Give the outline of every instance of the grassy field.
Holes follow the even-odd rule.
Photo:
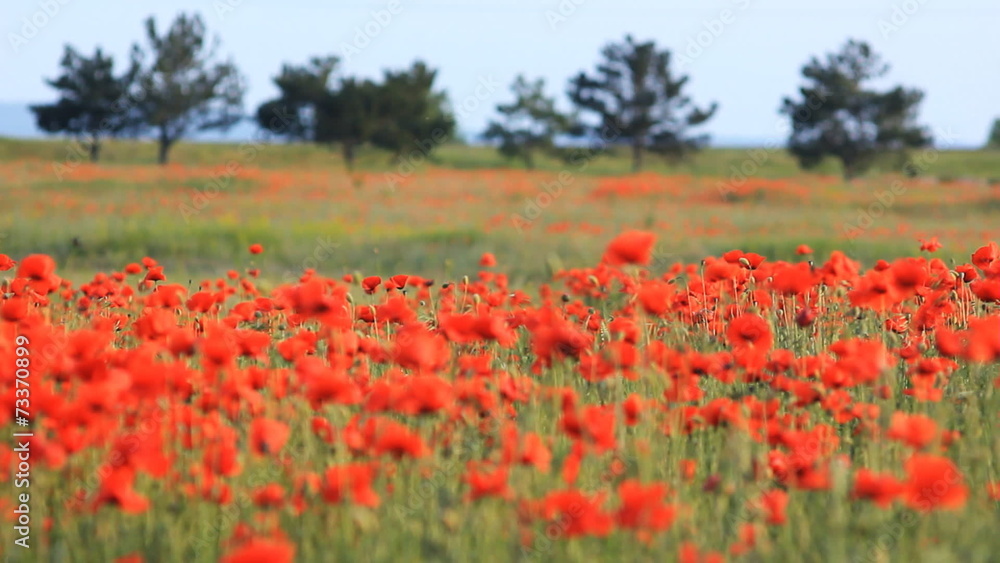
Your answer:
[[[171,152],[172,162],[190,166],[218,166],[234,160],[245,166],[262,168],[317,167],[329,170],[345,170],[339,151],[310,144],[273,144],[252,140],[241,144],[213,143],[180,143]],[[647,158],[647,170],[654,173],[729,177],[748,162],[753,162],[755,170],[749,175],[770,178],[790,177],[800,174],[796,161],[781,148],[772,145],[752,148],[710,148],[693,157],[687,162],[671,165],[653,156]],[[1000,180],[1000,150],[933,150],[933,156],[925,159],[920,174],[930,178]],[[70,140],[25,140],[0,137],[0,162],[25,159],[64,163],[83,154],[76,143]],[[507,160],[490,147],[444,144],[433,153],[433,163],[440,167],[454,169],[480,169],[521,168],[521,162]],[[122,140],[106,141],[102,154],[102,163],[108,165],[151,165],[156,163],[156,147],[154,143]],[[631,172],[628,151],[621,150],[591,161],[584,173],[591,175],[622,175]],[[384,152],[362,149],[358,155],[358,169],[370,171],[383,171],[395,169],[394,161]],[[559,160],[539,155],[538,170],[557,172],[571,167]],[[814,172],[824,175],[840,175],[840,166],[831,159]],[[876,168],[872,174],[890,171]]]
[[[9,255],[40,251],[57,257],[67,276],[79,282],[96,268],[118,268],[142,255],[153,255],[177,275],[192,279],[217,273],[217,264],[239,256],[252,240],[266,244],[270,253],[259,263],[266,278],[277,281],[310,266],[324,273],[361,271],[420,272],[428,276],[451,277],[472,273],[478,254],[491,250],[510,265],[509,273],[517,279],[544,280],[555,267],[593,264],[609,235],[628,227],[650,229],[662,235],[657,264],[664,268],[672,260],[692,260],[738,247],[776,258],[790,258],[797,244],[811,244],[820,257],[841,248],[864,260],[905,255],[917,248],[919,238],[941,237],[944,258],[963,259],[970,245],[995,238],[999,187],[987,182],[1000,162],[993,153],[942,152],[928,164],[926,175],[913,179],[875,174],[847,185],[834,174],[802,175],[782,151],[720,150],[705,151],[688,166],[630,175],[624,158],[602,157],[531,172],[500,169],[502,163],[490,149],[445,146],[438,166],[391,167],[385,154],[362,154],[358,172],[346,174],[337,155],[312,146],[178,145],[170,167],[150,165],[154,147],[135,143],[111,143],[98,167],[64,160],[68,145],[54,142],[0,142],[0,190],[5,204],[0,214],[0,235]],[[734,176],[729,168],[755,159],[762,163],[752,177]]]
[[[169,166],[155,166],[153,146],[114,142],[98,166],[67,161],[65,143],[0,141],[0,429],[15,433],[15,407],[31,411],[30,490],[4,470],[0,551],[12,561],[552,561],[992,561],[1000,548],[995,519],[1000,506],[1000,250],[987,244],[1000,238],[1000,166],[994,153],[940,152],[916,179],[877,173],[845,184],[834,169],[804,175],[779,151],[711,150],[686,166],[628,175],[624,158],[600,158],[570,167],[550,161],[539,171],[507,170],[489,149],[443,146],[436,163],[411,169],[388,164],[384,154],[363,154],[358,170],[348,174],[330,151],[302,146],[179,145]],[[30,491],[30,550],[16,545],[19,497]],[[0,465],[16,468],[15,443],[0,442]],[[731,177],[730,168],[756,162],[751,178]]]

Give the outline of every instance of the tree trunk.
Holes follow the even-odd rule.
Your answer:
[[[101,148],[101,144],[100,140],[97,136],[93,136],[90,142],[88,147],[89,151],[89,158],[91,163],[95,163],[99,160]]]
[[[641,142],[637,141],[632,143],[632,172],[640,172],[642,168],[643,162],[643,146]]]
[[[173,142],[165,133],[161,132],[159,139],[158,164],[162,165],[166,165],[168,161],[169,151]]]
[[[342,153],[344,161],[348,171],[353,171],[354,167],[355,157],[355,148],[353,143],[347,142],[342,143]]]
[[[844,180],[849,182],[855,178],[858,174],[856,163],[853,159],[847,158],[842,159],[843,171]]]
[[[524,160],[527,170],[534,170],[535,166],[534,157],[532,152],[530,149],[526,149],[524,153]]]

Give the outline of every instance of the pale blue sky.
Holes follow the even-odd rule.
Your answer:
[[[618,0],[470,0],[398,1],[398,8],[385,25],[375,22],[372,11],[386,9],[390,2],[353,0],[264,2],[259,0],[124,2],[109,0],[6,0],[0,10],[0,103],[49,101],[54,95],[41,78],[54,76],[64,44],[69,43],[90,54],[98,44],[123,59],[130,45],[142,37],[142,21],[152,13],[163,27],[180,11],[199,11],[222,42],[220,52],[233,58],[248,79],[247,110],[277,93],[269,80],[285,61],[303,62],[312,55],[337,54],[346,57],[359,27],[378,31],[369,43],[341,66],[343,73],[376,76],[386,67],[399,68],[420,57],[440,70],[440,82],[455,103],[469,108],[460,112],[460,129],[478,133],[490,117],[494,104],[508,101],[508,86],[517,73],[547,78],[550,93],[563,100],[567,78],[582,69],[592,70],[601,46],[630,32],[639,39],[651,39],[680,56],[701,37],[702,50],[684,68],[691,76],[690,93],[699,104],[717,100],[721,110],[705,129],[719,142],[783,139],[777,112],[782,97],[793,93],[800,82],[798,71],[810,56],[839,48],[849,36],[870,41],[893,67],[889,80],[926,90],[921,120],[956,146],[981,145],[993,118],[1000,115],[1000,0],[847,0],[817,3],[806,0]],[[23,18],[45,23],[28,39]],[[714,19],[717,36],[705,30]],[[491,94],[485,83],[500,84]],[[54,16],[43,15],[47,3]],[[564,19],[553,18],[563,7]]]

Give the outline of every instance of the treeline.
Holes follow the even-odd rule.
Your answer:
[[[181,14],[161,33],[152,17],[145,22],[145,45],[135,44],[125,69],[116,72],[114,61],[98,47],[90,58],[66,45],[60,76],[46,82],[60,93],[56,103],[32,106],[39,127],[48,132],[74,135],[86,146],[92,161],[99,160],[101,141],[112,136],[151,136],[158,142],[160,163],[167,163],[172,145],[195,132],[215,129],[226,130],[243,119],[252,119],[273,137],[337,147],[350,168],[360,147],[371,146],[386,150],[399,160],[416,153],[425,158],[455,134],[456,118],[446,93],[435,87],[437,71],[420,60],[403,69],[386,71],[378,80],[340,75],[336,56],[317,57],[303,64],[286,64],[272,80],[281,94],[247,115],[243,106],[245,82],[234,63],[217,57],[218,40],[209,37],[201,16]],[[573,147],[628,147],[634,170],[640,171],[648,154],[677,163],[706,146],[710,136],[697,132],[717,114],[717,103],[696,104],[686,92],[690,77],[674,70],[670,51],[628,36],[603,48],[593,71],[581,71],[570,79],[567,89],[570,112],[559,111],[557,100],[546,93],[544,80],[518,76],[511,87],[512,100],[496,105],[496,117],[481,135],[507,157],[532,168],[541,154],[572,160]],[[870,83],[887,75],[889,67],[865,42],[850,40],[837,52],[813,58],[800,70],[805,83],[794,96],[783,99],[780,112],[789,119],[788,149],[806,170],[831,157],[841,161],[846,178],[860,175],[880,160],[906,169],[910,149],[930,146],[933,140],[927,128],[917,123],[922,91],[900,86],[878,91]],[[990,144],[1000,146],[1000,120],[991,135]]]
[[[113,58],[105,55],[98,46],[91,58],[67,45],[60,65],[63,72],[57,79],[45,81],[59,92],[59,99],[53,104],[31,106],[39,127],[46,132],[71,134],[78,137],[88,150],[92,161],[98,160],[103,138],[127,135],[152,135],[159,144],[159,161],[166,164],[170,149],[176,142],[196,131],[230,128],[244,118],[242,103],[245,90],[245,82],[233,62],[216,60],[216,44],[209,41],[202,18],[182,14],[162,33],[152,17],[145,21],[145,49],[137,43],[133,46],[127,68],[119,74],[115,72]]]

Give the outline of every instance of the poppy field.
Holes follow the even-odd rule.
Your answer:
[[[737,179],[696,175],[602,176],[577,169],[552,172],[425,169],[349,173],[317,167],[74,165],[57,179],[49,162],[24,159],[0,163],[0,425],[3,429],[0,551],[12,561],[573,561],[989,561],[1000,548],[1000,245],[1000,191],[989,182],[877,176],[847,184],[827,175]]]

